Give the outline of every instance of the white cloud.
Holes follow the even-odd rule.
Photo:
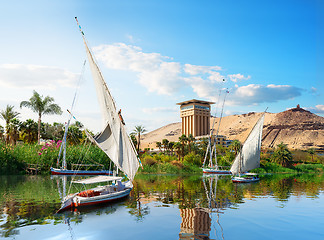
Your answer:
[[[252,84],[248,84],[250,85],[240,87],[236,86],[234,89],[230,90],[230,95],[227,102],[230,105],[253,105],[265,102],[276,102],[282,100],[292,99],[301,95],[303,90],[299,88],[287,85],[276,85],[270,84],[266,86],[262,85]]]
[[[184,71],[189,74],[192,75],[204,74],[208,73],[210,74],[216,71],[218,71],[222,70],[222,68],[218,66],[202,66],[187,64],[185,64],[184,67]]]
[[[311,87],[311,92],[313,93],[317,93],[317,88],[313,87]]]
[[[156,92],[159,94],[163,94],[170,95],[179,89],[183,82],[181,75],[181,67],[180,63],[167,61],[172,59],[157,53],[143,53],[141,48],[121,43],[111,45],[101,45],[94,48],[97,59],[103,61],[107,68],[121,70],[129,70],[138,73],[139,83],[145,87],[151,92]]]
[[[217,94],[217,88],[212,82],[207,80],[200,77],[191,77],[185,79],[189,86],[190,85],[191,86],[193,90],[197,95],[199,97],[205,99],[209,99],[213,101],[215,101],[215,98],[214,98]]]
[[[324,105],[316,105],[316,108],[319,112],[324,113]]]
[[[323,114],[324,114],[324,105],[316,105],[315,107],[311,107],[307,108],[306,109],[314,113]]]
[[[239,74],[231,74],[227,76],[229,77],[231,81],[236,82],[240,80],[247,80],[251,78],[251,76],[249,75],[245,77],[244,75],[237,73]]]
[[[78,79],[79,75],[60,68],[54,67],[35,65],[13,64],[4,64],[0,66],[0,86],[12,88],[27,88],[31,89],[38,88],[51,89],[55,89],[59,86],[71,87],[75,87],[76,83]]]
[[[159,94],[170,95],[182,89],[191,88],[194,93],[200,98],[216,101],[219,94],[219,90],[223,88],[224,77],[221,72],[222,68],[218,66],[203,66],[188,64],[182,64],[178,62],[172,61],[172,58],[156,53],[144,53],[140,47],[129,45],[122,43],[117,43],[110,45],[101,45],[94,48],[95,54],[99,61],[104,62],[105,66],[111,69],[126,70],[137,73],[139,83],[143,86],[150,92],[154,92]],[[302,89],[286,85],[261,85],[251,84],[246,86],[240,86],[236,85],[232,90],[227,102],[233,105],[249,105],[258,104],[264,102],[274,102],[293,98],[301,95]],[[234,74],[228,74],[227,77],[233,82],[237,82],[241,80],[249,80],[251,76],[245,76],[239,73]]]
[[[144,108],[141,110],[145,113],[151,114],[154,113],[164,113],[177,112],[179,111],[178,107],[157,107],[153,108]]]
[[[188,64],[183,65],[178,62],[173,62],[171,57],[163,56],[158,53],[144,53],[140,47],[129,45],[122,43],[117,43],[110,45],[103,45],[93,48],[97,59],[103,62],[107,68],[121,70],[128,70],[138,73],[139,83],[145,87],[150,92],[155,92],[159,94],[170,95],[180,89],[188,86],[193,88],[194,92],[198,92],[202,95],[207,95],[202,93],[201,85],[206,84],[206,80],[210,82],[209,85],[214,82],[222,82],[224,78],[219,72],[222,68],[218,66],[200,66]],[[187,74],[190,78],[194,76],[200,77],[205,83],[197,84],[197,81],[187,81]]]

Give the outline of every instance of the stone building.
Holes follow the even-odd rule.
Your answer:
[[[210,115],[211,104],[216,104],[213,102],[204,101],[200,100],[192,99],[192,100],[185,101],[176,104],[180,106],[180,116],[182,120],[182,134],[185,134],[187,137],[190,133],[194,137],[208,135],[210,134],[210,119],[211,113]]]

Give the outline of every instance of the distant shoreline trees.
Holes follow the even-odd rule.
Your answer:
[[[13,125],[10,125],[11,121],[17,117],[20,113],[14,111],[14,106],[10,105],[7,105],[5,110],[2,110],[0,113],[0,117],[5,120],[6,124],[5,128],[6,130],[6,143],[8,144],[10,140],[10,133],[12,133],[14,132]]]

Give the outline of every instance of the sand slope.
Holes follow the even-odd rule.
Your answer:
[[[263,131],[262,145],[265,147],[273,147],[282,142],[288,145],[289,148],[294,149],[307,149],[311,147],[324,150],[324,118],[310,112],[301,108],[294,108],[283,112],[277,113],[266,113]],[[234,140],[236,139],[243,142],[262,113],[256,113],[252,112],[247,114],[226,116],[222,118],[219,130],[219,135],[225,135],[229,139]],[[147,147],[156,149],[156,142],[166,138],[170,141],[178,141],[178,139],[181,134],[181,122],[177,123],[172,123],[143,135],[141,139],[141,150]],[[214,128],[214,133],[216,133],[220,118],[211,118],[211,127],[215,119]]]

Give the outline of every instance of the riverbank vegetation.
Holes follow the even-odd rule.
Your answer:
[[[43,145],[22,143],[14,146],[12,145],[7,145],[3,142],[0,142],[0,174],[21,174],[25,173],[27,168],[31,166],[38,169],[38,172],[45,174],[49,174],[50,167],[56,167],[61,141],[52,141]],[[68,170],[73,168],[72,164],[85,164],[108,168],[110,164],[110,161],[106,154],[97,147],[93,145],[69,145],[66,150],[66,158]],[[59,162],[60,166],[63,163]]]
[[[156,143],[161,148],[157,151],[144,151],[139,153],[143,168],[139,168],[139,173],[176,174],[198,174],[202,173],[201,167],[203,163],[208,142],[204,139],[199,142],[193,141],[189,143],[184,141],[182,136],[182,142],[171,143],[164,139],[162,144]],[[56,167],[61,141],[50,140],[45,142],[42,146],[36,143],[20,142],[16,145],[6,144],[5,141],[0,141],[0,174],[20,174],[25,173],[26,168],[31,165],[36,166],[41,173],[45,174],[49,174],[50,167]],[[308,151],[300,151],[302,150],[290,151],[285,144],[280,144],[274,149],[262,149],[260,167],[251,172],[264,173],[299,173],[324,172],[324,156]],[[92,144],[86,142],[85,137],[80,129],[76,126],[71,126],[71,130],[68,135],[68,142],[66,159],[70,170],[74,164],[90,164],[100,166],[98,167],[108,169],[113,165],[108,157],[97,147]],[[229,169],[235,157],[235,145],[227,147],[217,146],[217,153],[218,165],[223,166]],[[72,141],[72,137],[76,132],[79,139]],[[37,134],[35,139],[37,142]],[[207,162],[209,161],[207,156]]]
[[[8,105],[6,109],[0,112],[0,117],[4,119],[6,123],[5,128],[0,125],[0,173],[7,173],[11,174],[24,173],[27,167],[32,165],[43,173],[48,173],[51,166],[55,167],[59,153],[60,144],[64,134],[65,125],[61,123],[55,123],[51,124],[29,119],[22,121],[18,120],[19,113],[15,111],[13,106]],[[144,127],[140,125],[136,126],[130,137],[144,166],[138,170],[142,173],[155,173],[162,174],[166,173],[177,174],[193,174],[202,172],[201,168],[204,163],[208,164],[209,160],[209,154],[205,154],[209,143],[207,137],[197,140],[190,134],[189,136],[181,135],[178,142],[171,142],[166,139],[156,143],[156,149],[140,149],[140,136],[146,131]],[[263,173],[288,173],[311,172],[323,172],[324,156],[319,154],[312,147],[306,151],[298,150],[289,150],[286,144],[281,143],[273,149],[269,149],[263,148],[261,154],[261,161],[260,168],[254,170],[254,172]],[[95,164],[108,169],[113,165],[107,156],[97,147],[88,143],[81,123],[76,121],[75,123],[69,125],[67,133],[67,142],[68,144],[66,156],[69,170],[76,164]],[[217,164],[226,168],[229,169],[241,147],[241,143],[235,139],[227,148],[221,145],[216,145],[217,156]],[[40,136],[42,140],[41,144],[37,144]],[[213,159],[213,165],[216,165],[215,159]],[[21,106],[27,106],[26,103]]]

